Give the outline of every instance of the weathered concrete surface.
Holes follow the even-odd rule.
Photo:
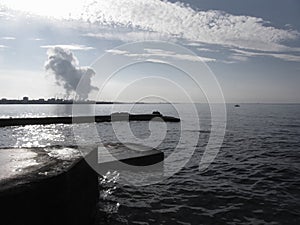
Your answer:
[[[93,224],[97,211],[97,206],[99,198],[98,170],[105,171],[110,169],[119,171],[123,169],[127,171],[134,168],[134,178],[139,180],[144,179],[145,175],[157,177],[162,175],[162,165],[164,157],[163,153],[154,149],[139,145],[115,143],[94,147],[81,147],[79,152],[79,147],[60,147],[32,148],[0,149],[0,210],[1,214],[0,223],[4,225],[71,225],[86,225]],[[153,173],[153,169],[141,175],[142,168],[154,165],[155,170],[159,167],[159,173]],[[135,174],[143,176],[138,178]],[[85,158],[81,157],[85,154]]]
[[[34,149],[0,149],[0,200],[1,224],[6,225],[22,224],[27,225],[43,224],[48,225],[60,225],[93,224],[97,209],[98,197],[98,175],[86,162],[75,148],[38,148]]]
[[[98,146],[98,164],[112,163],[116,161],[120,161],[129,165],[138,166],[147,166],[155,164],[164,161],[164,154],[160,151],[149,147],[136,144],[128,143],[122,144],[124,143],[113,143],[103,146]]]
[[[164,153],[156,149],[148,147],[143,145],[128,143],[110,143],[98,147],[98,151],[94,151],[85,157],[87,162],[100,174],[104,175],[108,171],[117,171],[122,174],[124,172],[132,172],[136,174],[145,172],[149,174],[153,173],[153,176],[163,176],[163,169]]]

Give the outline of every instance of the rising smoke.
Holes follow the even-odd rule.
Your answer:
[[[49,71],[55,75],[56,81],[58,85],[63,86],[66,92],[67,96],[70,96],[74,91],[77,94],[76,99],[83,100],[88,98],[89,93],[93,90],[98,90],[98,88],[91,85],[91,78],[95,75],[95,71],[90,67],[80,67],[78,60],[70,50],[64,49],[59,47],[49,48],[47,52],[48,59],[45,63],[45,70]],[[77,87],[80,81],[80,91]]]

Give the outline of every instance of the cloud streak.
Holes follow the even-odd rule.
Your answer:
[[[128,42],[146,40],[164,40],[166,41],[171,39],[170,35],[168,35],[156,32],[150,31],[130,31],[126,30],[122,31],[118,30],[117,31],[109,30],[103,30],[103,31],[96,33],[89,33],[82,35],[82,36],[107,40],[115,40],[124,42]]]
[[[180,60],[196,62],[212,62],[216,61],[216,60],[212,58],[202,57],[194,55],[186,54],[181,54],[171,51],[161,50],[163,49],[146,48],[148,49],[144,49],[144,52],[132,52],[121,50],[116,49],[106,50],[106,52],[107,52],[114,55],[120,55],[128,57],[133,57],[137,59],[142,60],[154,62],[160,62],[165,63],[165,60],[169,59],[176,60]]]
[[[261,56],[267,56],[272,57],[286,61],[300,62],[300,56],[291,54],[278,53],[264,52],[253,52],[237,49],[232,50],[235,52],[231,58],[240,61],[247,61],[248,57]]]
[[[5,40],[15,40],[17,38],[13,37],[3,37],[0,39]]]
[[[57,48],[55,47],[71,50],[82,50],[86,51],[87,50],[91,50],[95,49],[95,48],[83,45],[78,45],[75,44],[71,45],[43,45],[39,47],[44,48],[48,48],[46,49],[53,48]]]

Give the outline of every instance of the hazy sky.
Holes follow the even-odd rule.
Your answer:
[[[0,98],[20,98],[24,96],[35,98],[64,97],[76,85],[84,72],[89,71],[88,77],[85,81],[91,90],[90,97],[97,96],[101,100],[113,100],[117,97],[123,101],[132,101],[153,95],[172,101],[185,101],[184,93],[196,101],[204,101],[209,91],[213,95],[215,86],[206,81],[205,74],[216,77],[227,102],[300,102],[300,2],[296,0],[254,0],[250,1],[230,0],[188,0],[180,2],[174,1],[144,0],[86,0],[64,1],[60,0],[44,1],[1,0],[0,5]],[[200,75],[201,90],[193,82],[187,71]],[[103,88],[104,79],[112,74],[109,66],[116,66],[112,77]],[[105,54],[107,61],[98,63],[97,59]],[[148,41],[146,44],[130,45],[131,42]],[[132,65],[118,68],[126,62]],[[54,72],[66,74],[66,76],[54,75]],[[164,41],[152,44],[149,41]],[[119,45],[130,44],[126,47]]]

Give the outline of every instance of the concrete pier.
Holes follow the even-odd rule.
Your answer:
[[[50,225],[70,225],[93,224],[97,210],[98,196],[98,175],[86,162],[74,148],[49,148],[45,149],[39,148],[33,149],[0,149],[0,198],[1,224],[10,225],[20,224],[29,225],[41,224]]]
[[[58,146],[42,148],[8,148],[0,149],[0,198],[1,224],[8,225],[85,225],[94,224],[97,211],[97,204],[99,204],[98,175],[91,166],[91,162],[106,169],[110,168],[114,169],[115,162],[119,161],[133,165],[142,166],[155,164],[163,161],[164,155],[160,151],[138,145],[132,146],[121,144],[110,144],[98,147],[86,147],[80,151],[75,147],[58,147]],[[84,159],[82,155],[86,155]]]
[[[102,122],[125,121],[148,121],[152,120],[170,122],[180,122],[180,119],[178,118],[168,116],[164,116],[160,114],[137,114],[119,113],[115,113],[107,116],[81,116],[71,117],[73,116],[65,117],[46,117],[24,118],[0,118],[0,127],[11,126],[37,125],[58,124],[84,123],[91,123],[95,122],[98,123]]]

